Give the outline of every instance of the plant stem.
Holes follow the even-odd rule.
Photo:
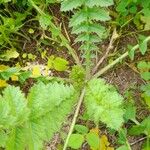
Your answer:
[[[93,78],[97,78],[103,74],[115,65],[117,64],[129,55],[129,52],[128,51],[123,54],[118,58],[111,63],[105,67],[103,68],[94,75]],[[139,48],[140,45],[138,44],[136,45],[132,48],[133,51]],[[148,42],[150,40],[150,36],[148,36],[144,41]]]
[[[125,53],[111,63],[110,64],[103,68],[94,75],[93,78],[97,78],[103,74],[115,65],[128,56],[128,52]]]
[[[97,70],[98,68],[102,63],[108,55],[111,49],[112,51],[113,47],[113,44],[116,39],[118,36],[116,32],[116,27],[114,30],[111,38],[108,46],[106,50],[106,53],[104,55],[98,62],[94,68],[92,72],[93,75]]]
[[[63,35],[60,31],[58,35],[62,42],[61,45],[63,42],[63,46],[65,46],[67,48],[69,52],[72,56],[75,61],[75,62],[77,65],[81,65],[79,58],[76,53],[76,52],[70,45],[68,41],[64,35]],[[33,0],[29,0],[29,1],[33,7],[37,10],[39,14],[43,15],[47,15],[32,1]],[[52,28],[57,31],[58,30],[60,29],[52,22],[48,23],[50,24],[50,28]]]
[[[85,43],[87,46],[87,48],[85,52],[85,57],[86,71],[86,80],[88,81],[90,79],[91,75],[91,53],[90,44],[92,44],[88,41],[90,41],[90,33],[88,32],[86,32],[86,34],[88,38],[88,39]],[[84,8],[87,14],[88,14],[88,7],[85,5],[84,7],[86,8]],[[87,21],[86,21],[88,26],[89,26],[90,22],[88,18],[87,17]]]
[[[70,129],[68,134],[64,145],[63,150],[66,150],[67,148],[68,143],[71,135],[73,131],[76,121],[76,120],[78,116],[81,105],[84,98],[85,92],[85,88],[83,88],[83,89],[80,96],[76,109],[73,119],[71,124]]]
[[[129,145],[131,146],[135,145],[135,144],[140,142],[146,139],[148,137],[145,137],[141,138],[134,142]]]

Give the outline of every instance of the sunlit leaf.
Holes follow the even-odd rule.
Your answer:
[[[144,40],[143,42],[139,44],[139,47],[140,51],[142,54],[143,55],[146,53],[147,49],[147,41]]]
[[[18,76],[14,75],[12,75],[11,78],[12,81],[18,81],[19,80]]]
[[[32,72],[32,76],[36,78],[37,77],[41,76],[40,66],[38,65],[34,66],[33,67]]]
[[[79,149],[84,141],[84,136],[80,134],[72,134],[69,140],[68,146],[74,149]]]
[[[49,57],[48,60],[47,65],[49,69],[52,69],[53,67],[53,62],[55,57],[53,55]]]
[[[141,72],[141,77],[145,80],[147,81],[150,80],[150,72],[143,72],[142,74]]]
[[[51,23],[51,16],[47,14],[44,14],[40,16],[39,19],[40,26],[45,30],[47,29],[47,28]]]
[[[100,139],[100,149],[98,150],[107,150],[107,146],[108,148],[110,144],[106,135],[102,135]]]
[[[77,125],[79,124],[75,125],[75,127],[74,127],[77,132],[83,134],[89,133],[88,132],[89,129],[85,126],[83,125]]]
[[[127,146],[126,145],[122,145],[124,146],[121,146],[115,150],[129,150]]]
[[[1,80],[0,78],[0,88],[5,87],[8,85],[6,81],[7,80]]]
[[[59,71],[63,71],[67,70],[69,62],[68,64],[68,61],[62,58],[58,57],[57,56],[54,60],[53,65],[55,70]]]
[[[100,144],[99,136],[97,134],[90,132],[86,135],[86,140],[89,145],[92,149],[98,149]]]
[[[4,131],[0,131],[0,147],[5,147],[7,139],[8,138]]]
[[[94,133],[98,135],[99,137],[100,132],[99,128],[93,128],[89,131],[92,133]]]
[[[16,58],[20,55],[19,54],[15,49],[11,49],[9,50],[8,50],[4,53],[0,55],[0,59],[5,60],[3,61],[8,61],[12,58]]]
[[[8,69],[10,67],[5,65],[0,65],[0,72]]]

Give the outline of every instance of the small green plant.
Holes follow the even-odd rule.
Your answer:
[[[87,144],[91,149],[96,150],[114,150],[114,148],[110,146],[110,144],[106,135],[102,135],[100,134],[100,130],[97,128],[93,128],[89,130],[86,126],[82,125],[80,125],[76,124],[74,130],[75,128],[75,133],[72,134],[69,141],[68,146],[74,149],[77,149],[82,148],[82,144],[83,146],[86,142]]]
[[[136,26],[138,29],[149,30],[150,28],[150,24],[148,20],[149,20],[150,12],[150,3],[149,1],[135,0],[120,0],[122,1],[116,0],[116,5],[117,3],[116,10],[119,13],[116,16],[116,23],[122,27],[127,26],[129,22],[133,21],[133,22]]]
[[[77,103],[68,133],[63,146],[63,150],[65,150],[69,147],[76,149],[81,148],[83,143],[87,142],[90,148],[96,150],[104,150],[113,149],[108,141],[107,136],[99,136],[99,129],[100,125],[106,126],[108,129],[118,133],[118,142],[120,146],[117,150],[127,149],[130,150],[132,145],[128,142],[127,136],[128,130],[122,125],[130,121],[136,124],[129,131],[131,134],[138,131],[138,134],[145,134],[149,142],[149,117],[145,118],[140,124],[136,118],[136,108],[132,98],[128,101],[124,102],[123,96],[118,92],[114,86],[109,84],[104,79],[98,78],[108,70],[128,56],[133,60],[137,48],[143,56],[149,51],[148,44],[150,40],[150,36],[145,37],[141,36],[138,40],[138,44],[134,46],[109,64],[99,70],[100,66],[108,56],[109,52],[113,47],[114,42],[119,36],[116,28],[111,23],[111,7],[118,5],[116,9],[119,13],[119,23],[122,29],[130,20],[125,20],[125,22],[120,22],[126,15],[135,21],[134,15],[139,7],[141,11],[139,12],[141,19],[144,23],[144,30],[149,29],[149,22],[144,22],[142,17],[147,17],[146,13],[149,8],[150,3],[145,1],[135,0],[131,1],[95,0],[64,0],[60,1],[52,0],[46,0],[42,3],[41,0],[16,1],[6,0],[0,2],[6,10],[9,15],[4,14],[0,15],[1,19],[0,32],[0,41],[2,45],[2,50],[0,56],[0,60],[5,61],[9,61],[12,59],[22,58],[34,61],[39,57],[34,54],[29,52],[20,53],[15,49],[19,46],[12,40],[16,34],[28,39],[24,34],[19,33],[27,21],[34,23],[27,29],[30,39],[35,40],[39,55],[46,64],[40,64],[35,62],[31,63],[24,67],[9,67],[5,65],[0,65],[0,81],[6,86],[8,80],[18,80],[23,84],[27,78],[31,78],[39,80],[46,81],[47,85],[41,82],[34,85],[27,93],[23,94],[19,87],[11,86],[6,87],[0,96],[0,147],[9,150],[41,150],[44,146],[44,142],[51,140],[54,134],[59,131],[64,121],[75,105]],[[57,2],[60,3],[61,15],[71,14],[71,18],[68,17],[69,23],[67,30],[70,26],[72,32],[76,37],[70,40],[68,33],[62,26],[53,14],[50,7]],[[82,104],[84,107],[84,113],[88,116],[88,120],[93,122],[98,132],[93,131],[86,127],[81,125],[76,125],[77,118]],[[149,62],[139,62],[138,67],[141,77],[149,83],[150,78],[149,70],[150,66]],[[59,47],[66,50],[69,56],[65,60],[62,55],[50,54],[45,50],[47,45]],[[61,73],[65,71],[69,78],[52,77],[48,75],[43,79],[41,68],[48,73],[52,70]],[[147,84],[142,87],[143,92],[142,96],[146,103],[149,107],[149,84]],[[99,45],[108,37],[112,31],[112,35],[106,51],[102,51]],[[7,7],[11,5],[20,8],[24,8],[23,13],[10,13]],[[79,45],[77,51],[72,47],[78,43]],[[100,60],[97,60],[97,55],[103,54]],[[68,59],[70,55],[73,60],[72,65]],[[37,28],[33,27],[36,22]],[[27,17],[31,18],[29,21]],[[114,30],[109,29],[108,26]],[[37,33],[36,37],[33,36]]]
[[[150,106],[150,62],[142,61],[140,61],[137,65],[137,67],[140,73],[142,80],[143,78],[146,82],[146,84],[141,86],[141,89],[143,93],[141,94],[143,95],[141,95],[145,102],[148,106],[149,108]]]
[[[146,141],[143,145],[143,149],[146,150],[150,149],[150,137],[149,139],[150,133],[150,126],[149,121],[150,123],[150,117],[146,117],[141,123],[138,123],[130,128],[129,130],[129,134],[132,135],[141,135],[142,134],[147,136],[143,138],[147,140]]]

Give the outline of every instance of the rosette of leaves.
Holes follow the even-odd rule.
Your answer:
[[[90,119],[92,120],[98,125],[100,121],[104,123],[109,127],[113,129],[118,130],[121,126],[124,120],[123,121],[124,110],[122,106],[123,101],[123,97],[118,93],[114,87],[108,84],[106,84],[104,80],[100,79],[92,79],[88,84],[86,89],[85,102],[86,109]]]

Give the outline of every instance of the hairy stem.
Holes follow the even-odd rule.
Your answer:
[[[93,78],[97,78],[103,74],[115,65],[119,63],[120,62],[129,55],[129,52],[128,51],[123,54],[118,58],[111,63],[105,67],[103,68],[94,75]],[[135,45],[132,49],[133,51],[139,48],[139,44]],[[148,41],[146,42],[150,41],[150,36],[149,36],[143,41]]]
[[[79,113],[80,108],[84,98],[85,92],[85,87],[82,91],[78,102],[74,116],[71,124],[70,129],[68,134],[64,145],[63,150],[66,150],[67,148],[68,143],[71,135],[73,131],[76,121],[77,118]]]

